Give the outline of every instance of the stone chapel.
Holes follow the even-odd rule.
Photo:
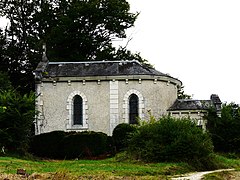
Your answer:
[[[205,128],[206,124],[203,118],[203,116],[209,106],[213,105],[217,107],[221,106],[221,101],[217,95],[212,95],[211,100],[177,100],[178,89],[183,85],[181,81],[167,74],[162,73],[152,68],[146,66],[134,60],[130,61],[97,61],[75,62],[49,62],[44,53],[42,61],[38,65],[34,72],[35,78],[37,99],[36,100],[36,110],[39,112],[36,118],[35,127],[36,134],[44,133],[57,130],[68,131],[83,131],[87,130],[91,131],[102,132],[111,135],[115,127],[121,123],[128,123],[133,124],[137,123],[137,117],[143,120],[148,119],[149,113],[156,117],[158,117],[169,114],[176,117],[188,116],[195,120],[198,126]]]

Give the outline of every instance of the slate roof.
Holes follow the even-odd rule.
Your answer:
[[[211,100],[200,100],[184,99],[177,99],[174,103],[168,110],[168,111],[185,110],[206,110],[210,108],[213,104]]]
[[[82,77],[87,76],[109,76],[130,75],[154,75],[167,76],[167,75],[157,71],[155,69],[146,67],[146,66],[141,65],[138,61],[98,61],[94,62],[90,62],[66,63],[49,63],[49,64],[46,70],[47,71],[49,76],[63,76],[67,77],[80,76]]]
[[[36,70],[35,69],[35,73],[40,73],[45,72],[47,73],[43,73],[44,78],[45,77],[75,77],[98,76],[110,76],[133,75],[144,75],[161,76],[172,77],[168,75],[160,72],[154,69],[141,64],[137,61],[135,60],[131,60],[133,61],[99,61],[77,62],[50,62],[46,64],[46,62],[43,66],[43,62],[40,62]]]

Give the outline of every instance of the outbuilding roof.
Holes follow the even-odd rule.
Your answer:
[[[187,110],[206,110],[210,108],[210,107],[214,105],[212,101],[210,100],[200,100],[184,99],[177,99],[174,103],[168,110],[168,111],[172,111]]]
[[[202,100],[184,99],[177,99],[174,103],[168,110],[169,111],[181,111],[188,110],[186,111],[193,110],[207,110],[212,107],[215,108],[216,111],[219,112],[221,111],[221,107],[222,103],[218,95],[217,94],[213,94],[210,96],[210,100]]]

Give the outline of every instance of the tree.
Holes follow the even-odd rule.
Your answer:
[[[9,79],[8,74],[0,72],[0,147],[9,150],[7,151],[12,151],[21,153],[25,153],[27,150],[31,135],[32,135],[32,129],[35,113],[35,94],[32,92],[28,94],[22,95],[13,88]]]
[[[28,95],[21,95],[16,91],[12,89],[7,90],[1,90],[0,93],[0,147],[3,147],[12,152],[26,153],[32,132],[31,129],[33,124],[35,113],[35,104],[34,106],[35,96],[33,92]]]
[[[113,53],[112,38],[126,38],[125,30],[133,26],[138,14],[129,13],[129,4],[124,0],[121,1],[117,0],[92,0],[88,1],[78,0],[73,1],[65,0],[58,0],[53,4],[46,2],[41,4],[40,7],[46,11],[39,11],[34,17],[34,21],[36,22],[35,27],[42,37],[40,38],[48,44],[49,59],[57,61],[70,61],[93,60],[102,60],[104,54],[109,53]],[[45,16],[47,12],[48,16]]]
[[[113,60],[122,58],[127,59],[137,58],[143,62],[147,62],[141,58],[139,54],[133,54],[124,48],[116,49],[112,44],[112,40],[116,38],[126,38],[125,30],[133,26],[139,13],[130,13],[130,7],[126,0],[63,0],[34,0],[30,1],[24,0],[11,0],[0,2],[1,15],[7,17],[10,21],[10,25],[6,32],[7,41],[5,57],[1,60],[6,66],[12,82],[15,87],[20,85],[26,89],[29,90],[34,88],[32,71],[34,70],[41,57],[41,45],[46,42],[48,49],[48,58],[52,61],[75,61],[98,60],[104,60],[108,59]]]
[[[185,94],[184,90],[184,86],[181,86],[178,90],[178,99],[191,99],[191,95]]]
[[[5,53],[4,54],[5,50],[6,42],[6,37],[5,37],[2,29],[0,27],[0,61],[3,62],[4,55]],[[0,65],[3,66],[3,64]]]
[[[228,104],[224,104],[221,110],[221,117],[219,117],[214,109],[209,109],[209,111],[206,117],[207,121],[208,121],[207,126],[207,128],[211,135],[213,142],[215,150],[219,152],[240,152],[240,130],[239,132],[240,126],[240,109],[239,105],[232,103]]]
[[[6,43],[4,46],[5,50],[3,56],[0,63],[4,65],[1,67],[0,71],[7,71],[10,78],[13,86],[24,93],[29,92],[34,87],[33,82],[33,78],[32,71],[35,67],[40,58],[36,55],[40,52],[37,52],[37,47],[33,48],[33,41],[35,44],[35,40],[32,35],[34,30],[32,27],[32,19],[34,12],[36,12],[35,6],[36,2],[32,1],[20,0],[12,0],[8,1],[1,1],[0,4],[1,15],[7,18],[10,22],[10,26],[5,28],[5,35]]]
[[[0,91],[2,91],[12,89],[12,86],[8,76],[5,72],[0,72]]]

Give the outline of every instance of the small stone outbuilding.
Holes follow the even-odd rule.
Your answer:
[[[208,109],[212,107],[215,108],[219,116],[220,116],[221,108],[222,103],[218,95],[214,94],[212,94],[210,98],[210,100],[203,100],[183,99],[177,99],[174,103],[168,110],[171,116],[178,118],[186,118],[190,117],[193,121],[194,120],[197,126],[200,127],[205,130],[206,128],[207,121],[204,117],[207,113]]]

